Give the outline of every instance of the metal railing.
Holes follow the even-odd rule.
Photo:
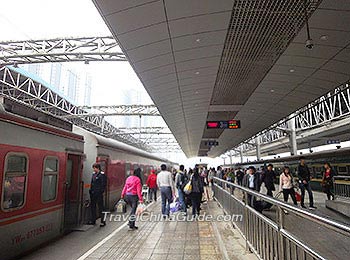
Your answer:
[[[336,235],[335,240],[339,243],[349,243],[339,246],[349,247],[350,231],[350,227],[329,219],[321,217],[306,210],[298,208],[283,202],[230,182],[225,181],[215,177],[213,186],[214,196],[221,205],[227,214],[234,215],[243,214],[243,221],[232,221],[246,241],[246,247],[252,251],[261,259],[275,260],[286,259],[339,259],[331,254],[335,251],[333,243],[328,241],[323,244],[317,236],[315,240],[311,238],[308,232],[308,228],[312,232],[324,232],[320,234],[326,234],[325,239],[332,239],[331,235]],[[267,216],[260,213],[252,207],[248,205],[248,195],[252,197],[254,201],[263,201],[274,205]],[[346,253],[337,250],[336,254],[342,254],[344,258]],[[322,248],[329,246],[331,248]],[[275,210],[275,214],[271,213]]]
[[[350,200],[350,176],[334,176],[334,180],[333,184],[334,188],[334,193],[336,198],[346,199]]]

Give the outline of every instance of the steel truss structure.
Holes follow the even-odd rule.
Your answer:
[[[271,143],[279,140],[289,135],[291,130],[289,126],[291,122],[295,125],[295,132],[307,131],[311,129],[320,127],[330,123],[336,120],[339,120],[350,116],[350,87],[349,83],[345,83],[321,97],[317,99],[290,115],[275,124],[252,137],[236,147],[232,148],[232,152],[235,156],[239,154],[241,150],[244,152],[250,151],[256,148],[257,144],[257,138],[260,145]],[[225,155],[227,156],[230,152],[229,150]]]
[[[82,118],[94,116],[93,117],[117,116],[161,116],[156,106],[154,105],[115,105],[113,106],[83,106],[79,107],[85,113],[81,114],[67,115],[62,117],[69,118]]]
[[[78,38],[74,37],[68,38],[44,39],[40,40],[34,40],[12,41],[0,42],[0,65],[13,65],[33,63],[61,62],[82,61],[86,63],[93,61],[127,61],[118,44],[112,36],[103,36],[101,37],[82,37]]]
[[[2,66],[0,69],[0,95],[1,95],[53,116],[58,117],[63,117],[70,122],[76,125],[95,133],[100,134],[106,137],[115,139],[123,142],[151,152],[181,152],[180,146],[174,142],[174,138],[159,139],[160,144],[158,144],[150,138],[148,140],[137,138],[131,133],[127,131],[123,132],[128,128],[118,129],[108,122],[101,116],[92,116],[76,117],[73,115],[81,115],[86,114],[85,110],[71,103],[53,91],[47,86],[40,82],[35,81],[29,77],[24,75],[17,69],[6,66]],[[165,128],[158,128],[157,130],[159,133],[165,130]],[[135,127],[131,129],[135,132]],[[163,145],[162,147],[158,145]]]
[[[172,135],[168,127],[119,127],[118,129],[128,134],[134,134],[151,135]]]

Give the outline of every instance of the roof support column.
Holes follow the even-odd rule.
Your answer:
[[[233,161],[232,156],[233,158],[232,152],[230,149],[229,155],[230,161],[230,165],[232,165]]]
[[[261,152],[260,139],[258,135],[256,138],[256,152],[257,160],[260,160],[261,158]]]
[[[242,164],[243,162],[243,147],[241,144],[240,149],[240,158]]]
[[[297,147],[296,132],[295,119],[294,117],[288,121],[289,134],[290,148],[291,148],[290,151],[292,156],[295,155],[297,155]]]

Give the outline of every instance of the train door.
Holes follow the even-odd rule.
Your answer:
[[[106,190],[104,194],[104,208],[107,209],[109,208],[109,176],[108,171],[109,157],[105,156],[101,157],[98,157],[96,160],[96,162],[100,164],[101,168],[101,170],[106,176],[107,183],[106,184]]]
[[[81,155],[69,154],[68,155],[66,169],[65,195],[64,206],[64,230],[68,231],[73,228],[80,224],[80,216],[81,202],[80,204],[82,186],[81,188],[81,171],[82,167],[81,162]]]

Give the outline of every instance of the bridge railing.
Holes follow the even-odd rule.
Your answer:
[[[333,184],[334,186],[334,192],[336,199],[338,198],[350,200],[350,176],[336,176],[335,175]]]
[[[320,242],[318,239],[311,239],[308,232],[319,232],[329,238],[334,239],[339,243],[348,243],[342,241],[349,241],[350,237],[350,227],[329,219],[319,216],[308,211],[288,204],[281,201],[235,184],[215,177],[213,188],[215,198],[223,208],[227,215],[243,215],[242,222],[235,218],[232,223],[245,239],[247,249],[252,251],[262,259],[274,260],[285,259],[330,259],[335,256],[331,254],[334,251],[333,242],[325,241]],[[248,199],[272,204],[273,205],[266,215],[261,214],[252,207],[248,205]]]

